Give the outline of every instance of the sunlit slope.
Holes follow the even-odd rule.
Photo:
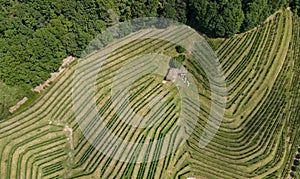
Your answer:
[[[293,17],[289,11],[275,14],[270,20],[263,25],[247,33],[235,36],[234,38],[226,39],[216,49],[226,76],[228,87],[227,117],[223,122],[218,134],[206,149],[192,151],[193,164],[196,172],[201,176],[206,176],[209,178],[261,178],[265,177],[278,178],[285,178],[289,174],[290,168],[296,149],[299,144],[299,59],[299,21],[298,17]],[[192,149],[196,140],[196,138],[189,143]]]
[[[288,10],[275,14],[269,21],[253,30],[222,41],[216,50],[226,77],[228,94],[225,117],[215,138],[204,148],[199,148],[198,143],[209,112],[210,97],[209,86],[202,69],[191,60],[184,61],[187,67],[196,79],[200,92],[198,97],[208,105],[201,106],[201,113],[194,131],[188,141],[180,147],[170,144],[174,153],[157,161],[145,163],[128,163],[115,160],[103,154],[94,148],[84,137],[75,118],[73,104],[72,91],[75,66],[69,69],[30,107],[9,119],[0,121],[0,178],[74,178],[78,177],[91,178],[183,178],[191,177],[202,178],[261,178],[265,177],[276,178],[286,178],[289,174],[293,157],[299,144],[300,126],[299,122],[300,96],[300,73],[300,30],[298,17],[294,17]],[[149,129],[141,130],[135,130],[118,119],[109,108],[110,93],[113,76],[126,60],[143,53],[164,53],[168,55],[174,53],[174,44],[149,38],[145,40],[128,43],[124,39],[124,45],[107,59],[113,62],[104,64],[103,70],[98,73],[96,84],[96,103],[100,113],[106,117],[106,123],[114,133],[129,141],[140,141],[161,138],[165,133],[170,132],[176,137],[176,129],[173,124],[179,116],[178,112],[181,107],[177,89],[170,83],[163,85],[161,76],[147,75],[134,81],[130,90],[130,102],[136,112],[143,115],[147,115],[149,99],[153,96],[161,95],[169,103],[157,107],[166,111],[164,119]],[[174,38],[186,38],[190,35],[182,28],[162,35],[174,35]],[[190,101],[186,101],[193,108],[198,106]],[[150,154],[145,160],[150,160],[156,154]],[[154,148],[159,154],[161,150],[159,145]],[[157,35],[155,31],[148,34]],[[92,71],[94,66],[88,66]],[[122,115],[127,114],[124,110]]]

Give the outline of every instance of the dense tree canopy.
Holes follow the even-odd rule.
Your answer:
[[[261,23],[265,18],[285,4],[285,0],[171,0],[65,0],[1,0],[0,5],[1,9],[0,14],[0,78],[6,85],[22,87],[24,90],[28,90],[50,77],[49,73],[58,70],[63,58],[70,55],[79,57],[90,41],[94,38],[102,31],[118,22],[139,17],[166,17],[190,25],[200,32],[212,37],[227,37],[244,30],[247,30]],[[96,47],[100,47],[105,45],[113,38],[113,34],[105,34],[98,40],[93,42]],[[116,32],[120,38],[124,36],[132,31],[131,26],[123,23],[120,32]],[[294,0],[291,4],[295,12],[300,12],[299,7],[299,0]]]
[[[293,11],[297,14],[298,14],[299,17],[300,15],[300,0],[292,0],[290,3],[290,5]]]
[[[67,55],[80,56],[82,51],[86,46],[99,32],[104,30],[108,26],[114,24],[116,20],[110,14],[107,10],[113,10],[120,21],[140,17],[157,16],[171,18],[190,25],[202,32],[210,36],[220,37],[225,36],[230,36],[238,32],[242,29],[246,30],[255,26],[262,21],[276,9],[278,9],[283,2],[279,1],[275,3],[271,0],[192,0],[188,1],[184,0],[117,0],[113,1],[107,0],[71,0],[67,1],[55,0],[50,1],[46,0],[21,0],[17,1],[3,0],[0,4],[3,10],[0,13],[0,40],[1,44],[0,51],[0,77],[5,83],[10,85],[17,84],[33,86],[38,84],[49,77],[49,72],[56,71],[61,63],[61,59]],[[100,42],[104,45],[113,37],[108,37]]]
[[[243,6],[243,10],[245,15],[245,17],[241,30],[243,31],[248,30],[256,26],[263,21],[271,14],[273,13],[281,7],[286,4],[285,0],[243,0],[242,2]]]
[[[217,1],[197,0],[191,0],[189,6],[189,14],[188,19],[190,24],[198,30],[205,33],[210,36],[220,37],[220,36],[224,37],[225,36],[227,37],[239,32],[242,23],[244,18],[244,15],[242,9],[242,5],[240,0],[221,0]]]
[[[182,67],[182,63],[185,59],[186,58],[185,55],[180,55],[175,57],[174,57],[170,59],[169,66],[172,68],[180,68]]]

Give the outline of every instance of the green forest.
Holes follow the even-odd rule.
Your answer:
[[[30,89],[44,81],[50,77],[50,72],[57,71],[62,62],[62,59],[68,56],[72,56],[79,57],[90,41],[97,36],[100,32],[113,25],[118,21],[122,22],[131,19],[142,17],[161,17],[170,18],[190,26],[209,37],[229,37],[237,33],[246,31],[262,23],[266,18],[277,10],[284,7],[291,6],[295,13],[299,13],[299,0],[290,1],[282,0],[162,0],[70,0],[66,1],[60,0],[1,0],[0,5],[1,9],[0,14],[0,83],[3,83],[11,88],[18,89],[18,99],[25,95],[30,95]],[[113,37],[111,34],[108,34],[101,42],[104,47]],[[5,104],[2,108],[9,106],[11,104]],[[9,101],[16,101],[17,99]]]

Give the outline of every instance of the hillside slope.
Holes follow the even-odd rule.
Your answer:
[[[185,178],[189,177],[230,179],[235,178],[286,178],[290,175],[290,171],[296,151],[300,144],[300,100],[300,25],[300,20],[289,11],[283,11],[276,14],[262,25],[248,32],[223,40],[215,48],[225,74],[228,93],[225,115],[220,128],[213,140],[204,148],[198,148],[199,137],[205,125],[209,108],[204,107],[195,129],[187,142],[172,155],[153,162],[136,164],[117,161],[96,150],[82,134],[79,125],[76,121],[73,109],[72,88],[75,66],[69,69],[33,104],[25,110],[5,120],[0,120],[0,178],[78,178],[154,178]],[[107,124],[114,132],[130,141],[145,140],[143,134],[151,134],[155,139],[161,137],[159,133],[164,133],[172,128],[171,124],[167,122],[148,131],[135,131],[117,119],[108,111],[111,74],[115,73],[118,63],[106,63],[105,70],[98,74],[97,83],[97,105],[103,115],[107,115]],[[162,50],[171,53],[174,45],[163,41],[149,39],[141,42],[136,41],[124,45],[110,58],[116,60],[125,60],[142,52],[154,52]],[[134,82],[138,90],[132,89],[133,96],[131,102],[139,108],[143,108],[146,102],[141,101],[133,95],[138,92],[144,96],[152,92],[161,92],[163,88],[152,75]],[[171,92],[163,95],[171,102],[165,108],[170,111],[165,118],[171,121],[177,116],[178,104],[176,97],[176,91],[170,85]],[[201,99],[209,102],[209,90],[203,88]],[[201,71],[200,67],[195,66],[187,60],[186,65],[196,71]],[[183,38],[188,34],[178,31],[179,37]],[[198,78],[206,76],[200,73]],[[87,68],[94,69],[92,65]],[[158,145],[157,151],[161,151]],[[204,87],[207,82],[203,81]],[[113,152],[114,148],[109,149]]]

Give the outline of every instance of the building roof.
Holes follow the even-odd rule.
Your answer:
[[[187,70],[183,67],[179,69],[175,68],[172,68],[168,69],[167,75],[166,76],[166,80],[169,81],[173,81],[173,83],[176,79],[178,75],[187,74]]]
[[[174,82],[175,81],[178,74],[178,69],[174,68],[170,68],[170,70],[169,68],[166,76],[166,80],[169,81],[173,81]]]
[[[187,70],[183,67],[177,70],[179,71],[177,72],[179,75],[182,74],[187,74]]]

